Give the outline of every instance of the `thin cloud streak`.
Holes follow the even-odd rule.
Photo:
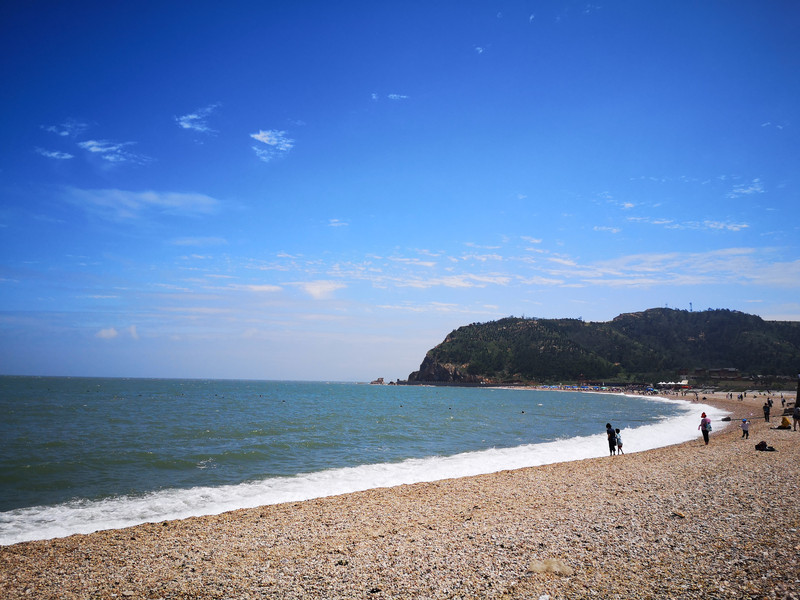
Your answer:
[[[127,148],[136,144],[135,142],[112,142],[105,140],[87,140],[87,141],[77,143],[79,147],[85,150],[91,155],[96,155],[105,161],[114,164],[130,163],[139,164],[145,164],[151,160],[149,157],[131,152]]]
[[[199,109],[191,113],[181,116],[175,118],[176,123],[181,129],[194,131],[199,133],[212,134],[217,132],[208,125],[207,118],[221,105],[214,103]]]
[[[148,191],[138,192],[116,189],[89,189],[67,188],[64,195],[67,201],[97,216],[114,221],[122,221],[142,218],[148,214],[157,213],[169,215],[188,216],[210,215],[217,211],[220,205],[219,201],[204,194]]]
[[[36,152],[45,157],[58,160],[68,160],[74,158],[73,155],[66,152],[56,151],[52,151],[37,147]]]

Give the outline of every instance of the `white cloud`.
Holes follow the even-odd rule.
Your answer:
[[[627,221],[662,226],[668,229],[681,230],[721,230],[738,232],[749,227],[749,225],[745,223],[728,222],[707,220],[701,222],[697,221],[676,222],[670,219],[646,217],[628,217]]]
[[[53,133],[61,137],[74,137],[82,133],[88,128],[88,124],[79,121],[74,119],[68,119],[65,123],[58,125],[42,126],[42,129],[50,133]]]
[[[301,282],[295,284],[316,300],[329,298],[336,291],[347,287],[345,283],[334,281],[319,280],[317,281]]]
[[[568,266],[577,266],[577,263],[573,260],[556,257],[548,257],[547,260],[561,265]]]
[[[287,137],[286,131],[270,130],[261,130],[258,132],[250,135],[250,137],[264,144],[267,147],[255,146],[251,146],[258,158],[264,162],[269,162],[288,153],[294,147],[294,140]]]
[[[74,156],[68,153],[59,151],[51,151],[37,147],[36,152],[45,157],[54,159],[59,160],[65,160],[72,159]]]
[[[413,257],[409,258],[405,257],[388,257],[387,261],[388,260],[392,262],[401,263],[409,265],[421,266],[428,267],[434,267],[438,264],[434,261],[425,261],[418,258]]]
[[[350,224],[349,223],[342,221],[338,219],[330,219],[329,222],[329,226],[332,227],[340,227],[347,226]]]
[[[149,212],[156,212],[173,215],[194,216],[214,213],[220,205],[218,201],[204,194],[192,193],[160,192],[151,191],[137,192],[115,189],[101,189],[87,190],[68,187],[66,191],[67,200],[101,217],[113,220],[125,220],[139,218]]]
[[[504,257],[502,255],[496,254],[467,254],[462,256],[460,259],[464,261],[471,260],[482,262],[493,261],[503,261]]]
[[[710,229],[716,229],[734,231],[740,231],[749,227],[749,225],[745,223],[732,223],[728,222],[708,221],[704,221],[703,224],[704,227]]]
[[[95,336],[101,339],[111,339],[116,338],[119,334],[115,328],[111,327],[111,328],[102,329],[95,334]]]
[[[128,330],[128,331],[130,335],[134,340],[138,340],[139,338],[138,332],[136,327],[135,325],[131,325]]]
[[[79,142],[78,146],[91,154],[97,155],[105,161],[112,163],[128,163],[143,164],[152,160],[145,156],[136,154],[126,149],[136,143],[134,142],[123,142],[119,143],[102,140],[88,140],[83,142]]]
[[[273,293],[282,291],[281,286],[266,284],[234,284],[223,288],[232,290],[241,291],[261,293]]]
[[[727,284],[795,288],[800,277],[800,260],[791,262],[778,262],[767,253],[755,248],[725,248],[706,252],[691,253],[675,252],[630,255],[583,264],[571,260],[557,261],[560,266],[546,270],[550,276],[558,279],[552,283],[562,287],[579,286],[600,286],[642,288],[658,286],[721,285]],[[550,282],[543,278],[540,283],[545,284]]]
[[[482,288],[488,284],[505,285],[510,282],[510,277],[505,276],[491,275],[487,276],[470,274],[463,274],[451,275],[440,277],[435,277],[424,279],[420,278],[396,281],[397,285],[401,287],[408,287],[420,289],[427,289],[440,286],[453,289]]]
[[[409,99],[409,96],[405,95],[395,94],[390,94],[386,97],[391,100],[402,100]]]
[[[615,234],[620,232],[622,230],[619,228],[612,227],[606,226],[596,226],[592,229],[595,231],[602,232],[607,232]]]
[[[216,131],[210,128],[207,122],[207,118],[221,105],[214,103],[190,113],[179,117],[175,117],[176,122],[180,128],[208,134],[216,133]]]
[[[759,193],[764,193],[764,189],[760,179],[756,178],[749,183],[736,185],[728,195],[728,198],[734,199],[744,195],[749,195]]]

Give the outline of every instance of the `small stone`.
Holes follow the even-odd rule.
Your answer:
[[[541,561],[537,560],[532,561],[529,567],[529,571],[536,573],[544,573],[548,572],[563,575],[570,576],[575,572],[572,568],[561,560],[553,558],[549,558]]]

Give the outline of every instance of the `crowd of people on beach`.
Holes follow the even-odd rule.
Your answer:
[[[781,429],[798,431],[800,427],[800,403],[796,400],[791,414],[792,422],[789,421],[785,398],[781,395],[781,401],[784,414],[781,424],[773,429]],[[607,422],[606,431],[610,455],[624,454],[622,440],[619,428],[615,428]],[[713,429],[711,419],[703,411],[698,429],[702,434],[705,446],[709,444],[710,438],[710,433]],[[762,408],[765,421],[770,422],[771,409],[774,403],[773,398],[767,393],[767,399]],[[742,431],[742,439],[749,439],[751,421],[743,417],[739,426]],[[726,399],[733,399],[733,393],[726,394]],[[738,395],[738,399],[742,400],[746,393]]]

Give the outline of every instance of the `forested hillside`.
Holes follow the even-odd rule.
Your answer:
[[[551,382],[589,380],[629,381],[651,379],[673,379],[682,374],[712,372],[718,377],[750,376],[754,375],[794,377],[800,370],[800,322],[766,321],[757,316],[729,310],[712,310],[696,312],[662,308],[620,315],[609,322],[585,322],[579,319],[543,319],[510,317],[496,321],[465,326],[450,333],[443,342],[428,352],[418,371],[409,375],[409,382]]]

